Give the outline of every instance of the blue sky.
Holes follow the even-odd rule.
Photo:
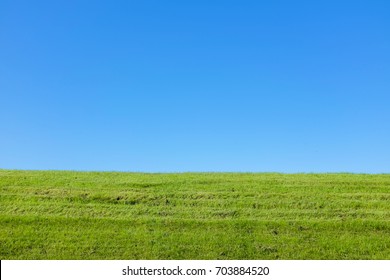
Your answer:
[[[351,172],[382,173],[390,170],[390,1],[85,1],[7,1],[0,2],[0,169],[53,169],[164,172],[204,171],[276,172]]]

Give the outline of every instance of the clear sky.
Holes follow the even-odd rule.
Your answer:
[[[4,0],[0,2],[0,169],[53,169],[162,172],[205,171],[276,172],[354,172],[377,173],[390,172],[390,1],[199,1],[32,1]]]

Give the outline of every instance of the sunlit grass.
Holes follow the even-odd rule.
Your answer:
[[[105,172],[36,171],[16,171],[0,170],[0,259],[7,259],[390,259],[390,175],[341,174],[209,173],[156,174]]]

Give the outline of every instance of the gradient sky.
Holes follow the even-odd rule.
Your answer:
[[[0,169],[53,169],[161,172],[189,171],[292,172],[353,172],[376,173],[390,172],[390,1],[109,1],[32,1],[4,0],[0,2]]]

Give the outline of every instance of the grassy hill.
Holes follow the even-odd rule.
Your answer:
[[[390,259],[390,175],[340,174],[212,173],[154,174],[107,172],[30,171],[16,171],[0,170],[0,259]]]

